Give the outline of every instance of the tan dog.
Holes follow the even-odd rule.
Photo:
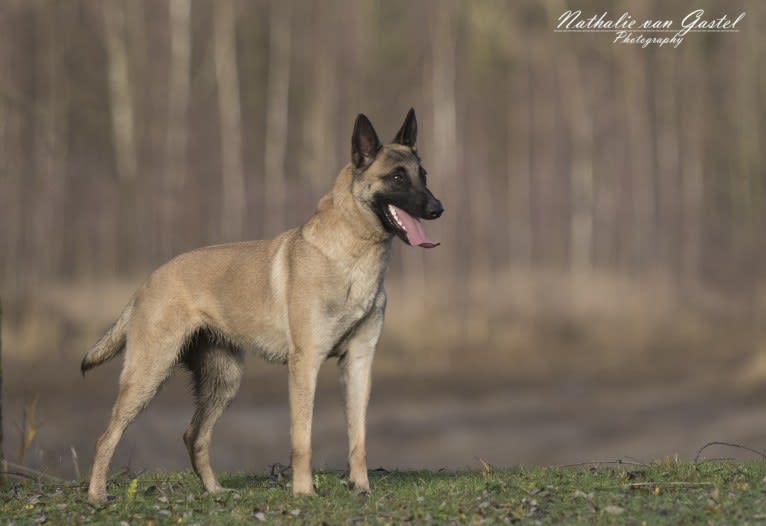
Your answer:
[[[321,363],[330,356],[337,356],[342,370],[349,444],[350,481],[359,492],[369,490],[366,462],[365,419],[371,380],[371,364],[383,321],[386,299],[383,284],[394,233],[409,244],[429,248],[436,246],[425,234],[418,218],[435,219],[444,211],[441,204],[426,187],[426,177],[415,147],[417,125],[414,110],[410,110],[392,145],[382,146],[368,118],[358,115],[352,137],[352,162],[341,171],[331,192],[321,198],[317,212],[301,227],[286,231],[272,240],[235,243],[202,248],[180,255],[152,273],[131,299],[114,325],[82,360],[82,373],[126,350],[119,391],[106,432],[98,439],[88,495],[92,503],[106,500],[106,477],[113,453],[126,427],[147,404],[177,363],[188,367],[193,375],[197,409],[183,437],[194,469],[209,493],[223,491],[210,466],[209,449],[213,426],[239,389],[244,352],[250,350],[269,360],[288,364],[294,495],[314,494],[311,469],[311,429],[316,380]]]

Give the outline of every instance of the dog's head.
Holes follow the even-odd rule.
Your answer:
[[[414,110],[410,109],[401,128],[390,145],[382,145],[371,123],[364,114],[358,115],[352,136],[352,168],[354,172],[353,192],[357,200],[376,214],[384,230],[399,237],[408,244],[431,249],[439,244],[428,239],[419,219],[436,219],[444,212],[443,206],[427,187],[427,175],[416,150],[417,123]]]

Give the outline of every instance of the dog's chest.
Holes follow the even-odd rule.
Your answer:
[[[344,286],[343,298],[338,298],[336,304],[339,308],[338,313],[348,322],[353,323],[364,317],[373,306],[382,286],[388,263],[388,252],[379,253],[375,251],[371,251],[348,268],[343,276]]]

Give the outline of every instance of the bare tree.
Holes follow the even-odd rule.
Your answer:
[[[221,228],[224,240],[235,240],[241,238],[243,234],[245,211],[245,185],[242,158],[242,131],[239,82],[236,48],[235,8],[233,0],[222,0],[214,3],[214,44],[215,66],[218,91],[218,103],[220,115],[220,136],[222,167],[222,179]]]
[[[455,17],[456,3],[452,0],[439,3],[440,8],[435,11],[432,24],[430,48],[431,68],[431,89],[433,122],[432,127],[434,149],[433,158],[434,170],[446,183],[445,201],[457,202],[459,192],[457,178],[457,115],[455,86],[456,78]],[[456,252],[456,238],[458,214],[446,214],[444,220],[450,224],[444,229],[449,237],[444,244]]]
[[[3,420],[3,397],[0,396],[0,472],[0,485],[4,485],[5,479],[5,473],[7,469],[4,452]],[[0,298],[0,394],[2,396],[3,388],[3,351],[2,328],[2,302]]]
[[[505,169],[507,176],[507,202],[509,219],[508,232],[508,245],[509,261],[526,266],[531,265],[532,249],[532,215],[531,200],[532,184],[531,161],[531,138],[529,132],[531,125],[531,106],[527,103],[511,102],[508,107],[507,126],[506,163]],[[518,24],[510,32],[516,37],[506,48],[506,54],[514,66],[508,68],[506,73],[511,101],[529,101],[532,89],[531,80],[531,60],[529,48],[521,44],[525,39],[525,26]]]
[[[681,278],[687,287],[696,285],[700,276],[702,249],[702,227],[701,220],[703,209],[703,187],[705,127],[703,121],[704,109],[711,101],[707,100],[700,69],[694,66],[700,62],[698,47],[689,46],[682,50],[684,60],[681,64],[681,73],[690,85],[698,86],[698,89],[690,90],[679,103],[682,118],[679,124],[681,135],[680,139],[684,162],[680,165],[682,190],[683,229],[681,245]]]
[[[111,107],[112,129],[118,175],[122,180],[133,181],[136,177],[138,163],[136,150],[134,105],[130,82],[123,7],[122,3],[115,0],[105,0],[102,4],[104,27],[104,35],[108,60],[108,79]]]
[[[680,246],[681,212],[683,204],[681,196],[680,157],[680,140],[676,94],[679,64],[675,54],[656,61],[653,69],[664,80],[653,88],[655,131],[653,135],[657,177],[656,192],[656,213],[657,263],[661,268],[677,274],[680,270]]]
[[[62,236],[48,235],[54,230],[59,217],[64,213],[67,171],[68,143],[67,138],[69,83],[62,58],[67,46],[61,27],[66,27],[71,9],[67,3],[52,7],[45,3],[36,5],[42,30],[37,32],[39,51],[37,55],[37,89],[41,96],[40,105],[35,118],[35,166],[39,182],[39,194],[35,202],[37,208],[35,225],[37,242],[44,245],[39,249],[48,255],[38,263],[46,267],[41,270],[47,274],[60,265],[65,242]]]
[[[136,230],[135,223],[136,182],[138,169],[138,156],[136,144],[135,119],[135,107],[132,90],[128,57],[124,5],[116,0],[106,0],[101,4],[104,26],[104,36],[107,58],[108,83],[112,125],[112,136],[118,179],[118,197],[119,205],[117,230],[112,237],[114,246],[108,251],[109,265],[114,271],[127,259],[126,255],[134,243]]]
[[[191,39],[190,21],[191,9],[190,0],[169,0],[170,48],[167,144],[166,178],[169,196],[163,230],[161,244],[169,252],[173,241],[182,235],[178,227],[183,209],[179,204],[182,199],[181,192],[186,179],[187,165],[188,119],[191,77],[190,73]]]
[[[568,119],[572,135],[571,186],[570,254],[572,269],[585,270],[591,268],[593,251],[594,201],[593,132],[592,112],[587,107],[585,93],[585,85],[580,73],[581,69],[576,56],[571,51],[557,57],[557,63],[561,69],[561,76],[567,80],[567,98],[564,107],[568,109]]]
[[[18,35],[14,28],[18,13],[19,7],[16,3],[5,3],[0,8],[0,212],[2,216],[0,223],[0,261],[3,276],[14,276],[3,285],[15,293],[23,277],[20,272],[12,272],[21,263],[22,247],[24,240],[23,224],[25,219],[25,212],[23,190],[24,179],[22,175],[25,149],[23,144],[22,133],[24,118],[19,102],[23,89],[20,83],[20,72],[18,67],[14,67],[14,57],[21,52],[18,45]]]
[[[561,90],[562,105],[567,111],[568,128],[571,133],[572,153],[570,172],[570,198],[571,218],[569,218],[570,232],[570,242],[569,253],[572,270],[587,270],[592,265],[594,216],[595,211],[594,200],[593,131],[594,126],[592,115],[587,105],[586,86],[581,74],[581,66],[578,62],[578,47],[573,43],[568,42],[566,46],[556,47],[554,61],[560,81],[566,85],[566,90]],[[562,0],[546,3],[548,18],[553,19],[566,10],[566,4]]]
[[[458,206],[460,191],[457,176],[458,153],[457,140],[456,64],[455,13],[457,6],[454,0],[440,1],[432,22],[430,36],[431,95],[432,101],[433,170],[445,182],[443,200],[447,209]],[[446,258],[447,276],[451,281],[450,288],[465,284],[456,280],[458,260],[462,254],[458,242],[459,221],[460,213],[446,213],[443,220],[445,222],[443,248],[451,253]],[[463,336],[465,327],[452,326],[451,330],[455,331],[453,338],[458,339]],[[458,314],[458,319],[465,320],[464,316]],[[421,276],[423,272],[421,264]]]
[[[288,96],[290,76],[291,20],[291,0],[272,0],[270,7],[271,11],[269,29],[270,30],[265,141],[265,182],[263,191],[265,196],[265,206],[264,227],[267,235],[274,235],[284,227],[284,211],[286,192],[285,167],[288,133]]]
[[[338,73],[336,61],[337,51],[337,43],[332,30],[332,24],[337,20],[337,4],[335,0],[327,0],[320,3],[316,14],[314,38],[314,48],[325,50],[313,56],[310,65],[312,69],[312,87],[310,94],[307,124],[304,129],[306,149],[305,155],[305,170],[315,193],[326,187],[329,175],[336,169],[335,140],[330,131],[335,129],[338,101],[338,91],[335,85]]]

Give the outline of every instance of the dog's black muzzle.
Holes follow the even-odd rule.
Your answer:
[[[426,206],[424,218],[431,220],[439,218],[443,214],[444,210],[442,203],[429,191],[431,190],[426,189],[428,196],[428,200]]]

